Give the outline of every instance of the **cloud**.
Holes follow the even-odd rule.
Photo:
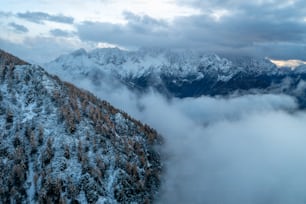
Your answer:
[[[271,43],[265,42],[267,43],[256,44],[257,52],[261,52],[267,56],[270,56],[271,58],[287,60],[294,59],[306,60],[305,54],[306,50],[306,43],[300,42],[302,43],[289,43],[285,42],[281,43]]]
[[[171,18],[165,14],[156,15],[162,11],[156,7],[150,14],[149,9],[138,10],[141,8],[152,7],[152,3],[146,3],[136,6],[136,1],[129,6],[130,11],[125,11],[120,15],[118,14],[127,8],[117,2],[102,3],[98,1],[87,3],[82,3],[83,7],[93,8],[97,3],[105,8],[112,8],[119,7],[114,11],[116,15],[109,11],[103,17],[92,10],[91,14],[85,12],[79,15],[80,8],[76,6],[71,9],[75,12],[66,12],[60,9],[61,14],[54,15],[55,9],[54,5],[48,1],[52,10],[46,10],[42,11],[37,8],[37,12],[21,12],[14,14],[7,12],[1,12],[0,16],[12,15],[24,20],[40,24],[49,21],[68,24],[76,27],[79,39],[85,43],[108,43],[131,49],[142,47],[163,47],[177,49],[199,49],[222,54],[243,55],[253,55],[259,57],[268,57],[278,59],[288,59],[292,58],[306,60],[306,23],[305,19],[306,7],[305,1],[299,0],[271,0],[267,1],[257,0],[251,1],[235,0],[217,0],[213,1],[191,0],[177,0],[166,3],[161,1],[157,5],[166,5],[176,11],[169,11]],[[56,37],[68,35],[62,27],[57,27],[61,30],[53,30],[49,33]],[[73,19],[78,19],[77,24]]]
[[[144,33],[149,33],[146,31],[151,31],[160,29],[161,30],[167,27],[167,22],[163,20],[158,20],[151,17],[147,15],[141,16],[135,14],[131,12],[127,12],[127,11],[123,13],[123,15],[128,22],[127,26],[128,26],[133,30],[137,32]]]
[[[226,0],[228,1],[184,1],[179,3],[200,9],[202,12],[199,14],[177,17],[171,22],[167,22],[144,15],[137,15],[127,11],[123,15],[128,23],[124,24],[118,24],[94,22],[84,22],[77,26],[80,39],[87,41],[106,42],[121,45],[127,47],[159,46],[162,47],[203,49],[207,51],[221,53],[231,53],[256,55],[280,58],[287,55],[294,56],[301,59],[306,59],[301,52],[306,47],[306,39],[305,2],[301,1],[253,1],[251,2]],[[284,49],[279,50],[279,47],[284,47]]]
[[[101,42],[105,42],[113,44],[118,44],[122,46],[132,47],[147,46],[154,46],[158,45],[162,46],[162,42],[157,44],[157,41],[166,40],[167,36],[168,25],[166,21],[154,19],[146,15],[142,16],[139,16],[129,12],[124,12],[125,19],[129,22],[126,24],[120,24],[96,22],[87,21],[77,25],[78,30],[78,34],[81,40],[88,41]]]
[[[306,190],[306,185],[304,177],[306,166],[303,162],[306,158],[306,151],[304,147],[306,145],[305,128],[306,115],[304,113],[298,114],[291,114],[287,111],[295,108],[294,100],[286,96],[265,95],[245,96],[229,99],[220,99],[203,97],[196,99],[180,99],[170,102],[157,95],[148,95],[140,100],[140,104],[145,107],[137,117],[142,119],[162,133],[166,141],[164,149],[169,158],[165,160],[165,173],[159,203],[222,203],[226,204],[243,203],[302,203],[306,198],[303,192]]]
[[[54,36],[59,37],[67,37],[71,36],[71,32],[60,29],[53,29],[51,31],[50,29],[50,33]]]
[[[22,33],[26,33],[29,32],[28,28],[22,25],[14,23],[15,22],[12,22],[8,24],[8,25],[18,32]]]
[[[71,37],[69,38],[44,37],[38,37],[26,37],[23,42],[19,43],[8,41],[0,38],[0,47],[4,50],[13,54],[31,63],[36,63],[41,64],[47,62],[45,61],[50,61],[58,57],[60,53],[68,53],[80,47],[85,47],[89,45],[83,43],[76,38]]]
[[[159,5],[168,5],[177,11],[169,11],[172,15],[171,19],[168,15],[157,15],[161,10],[156,7],[152,13],[147,10],[140,11],[139,8],[152,7],[152,3],[144,3],[137,7],[135,2],[131,3],[130,11],[125,11],[119,15],[125,7],[117,2],[111,2],[100,4],[96,1],[89,3],[81,3],[84,8],[88,7],[93,8],[97,3],[105,8],[119,8],[115,10],[116,16],[109,11],[103,17],[92,10],[91,14],[85,12],[79,15],[80,8],[76,6],[71,9],[75,12],[66,12],[60,9],[60,14],[54,15],[55,9],[54,5],[48,1],[48,4],[53,10],[40,10],[37,6],[37,12],[19,12],[15,14],[1,11],[0,16],[12,15],[20,19],[41,24],[48,21],[70,24],[66,26],[75,26],[77,30],[76,34],[81,41],[88,44],[107,43],[130,49],[142,47],[163,47],[177,49],[199,49],[222,54],[243,55],[248,55],[260,57],[268,57],[278,59],[295,59],[306,60],[306,23],[305,19],[306,7],[305,1],[299,0],[271,0],[267,1],[257,0],[251,1],[217,0],[213,1],[191,0],[176,0],[169,3],[159,2]],[[58,30],[52,30],[50,33],[55,37],[64,36],[69,34]],[[65,27],[56,27],[64,31]],[[31,33],[37,30],[30,29]],[[73,21],[78,18],[78,22]]]
[[[305,199],[306,181],[305,177],[306,165],[306,142],[305,131],[306,114],[296,110],[296,103],[291,97],[283,95],[248,95],[225,98],[199,97],[201,98],[167,99],[157,93],[151,92],[141,96],[137,95],[123,87],[111,84],[111,80],[101,80],[101,84],[94,84],[88,79],[76,78],[72,79],[70,73],[60,75],[65,79],[75,83],[80,87],[91,91],[96,95],[111,102],[115,106],[127,112],[134,117],[150,125],[163,135],[165,142],[163,148],[164,161],[164,171],[160,196],[157,203],[222,203],[226,204],[247,203],[276,203],[280,204],[293,203],[303,203]]]
[[[17,17],[24,19],[28,21],[33,22],[39,24],[44,24],[44,21],[49,21],[61,23],[68,24],[73,24],[74,20],[74,18],[72,17],[61,15],[51,15],[47,13],[41,12],[27,12],[23,13],[17,13]]]
[[[220,21],[216,23],[212,22],[211,24],[215,24],[220,32],[227,34],[224,36],[227,40],[231,37],[226,31],[240,41],[243,41],[248,44],[266,42],[286,42],[305,43],[305,28],[306,24],[305,20],[305,2],[300,0],[288,1],[289,0],[271,1],[263,1],[259,0],[251,1],[241,1],[243,0],[235,1],[231,0],[213,1],[201,1],[197,0],[193,1],[188,1],[182,0],[181,2],[201,9],[207,15],[215,13],[219,11],[226,10],[229,14],[220,19]]]
[[[270,61],[276,65],[278,67],[290,67],[291,69],[295,69],[295,68],[300,66],[302,65],[306,65],[306,62],[305,61],[297,60],[276,60],[270,59]]]
[[[256,0],[252,1],[236,0],[216,0],[212,1],[192,0],[177,0],[177,3],[180,4],[186,5],[206,11],[214,11],[224,9],[234,11],[239,11],[245,13],[249,12],[250,16],[263,14],[267,15],[272,18],[277,18],[277,15],[288,16],[294,17],[297,16],[301,16],[306,9],[300,6],[304,6],[304,1],[300,0],[272,0],[268,1]],[[274,11],[271,13],[266,11]],[[261,8],[263,10],[257,10]],[[274,15],[268,15],[272,13]]]
[[[193,127],[186,131],[180,128],[173,137],[167,138],[170,157],[166,166],[167,167],[161,199],[161,203],[223,203],[227,204],[242,203],[303,203],[306,198],[303,193],[306,189],[304,173],[306,169],[306,165],[304,164],[306,139],[304,134],[306,130],[303,124],[306,118],[305,114],[299,115],[292,115],[285,112],[268,111],[259,113],[255,113],[236,121],[226,121],[219,122],[205,128]]]
[[[0,17],[10,17],[14,15],[10,12],[6,12],[0,11]]]

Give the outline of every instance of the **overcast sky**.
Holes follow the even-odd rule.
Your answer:
[[[54,1],[50,0],[30,0],[26,1],[14,0],[1,0],[0,17],[1,32],[0,37],[0,47],[31,62],[46,62],[62,54],[67,53],[79,48],[92,49],[98,47],[111,47],[116,46],[127,49],[136,49],[140,47],[164,47],[176,49],[186,48],[191,49],[199,49],[217,53],[244,54],[281,59],[297,59],[306,60],[306,2],[302,0],[254,0],[250,1],[240,0],[156,0],[152,1],[142,0],[93,0],[89,1],[73,0]]]

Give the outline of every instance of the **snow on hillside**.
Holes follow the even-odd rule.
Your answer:
[[[19,60],[11,56],[0,68],[0,135],[0,197],[2,203],[76,203],[152,203],[159,189],[161,168],[160,155],[155,149],[156,145],[160,144],[161,138],[153,129],[133,119],[125,113],[118,110],[105,101],[100,100],[90,93],[80,90],[71,84],[61,81],[56,77],[50,75],[41,68],[33,65],[13,65]],[[3,55],[0,55],[0,60],[4,61]]]

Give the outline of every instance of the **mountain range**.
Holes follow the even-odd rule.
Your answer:
[[[55,60],[45,64],[44,67],[50,72],[56,74],[73,83],[83,79],[89,79],[93,85],[99,86],[103,80],[112,84],[114,81],[123,85],[136,92],[143,93],[150,89],[152,89],[168,97],[176,97],[183,98],[187,97],[212,96],[228,96],[250,94],[262,94],[266,93],[281,94],[286,94],[295,97],[300,107],[305,109],[306,105],[305,92],[306,66],[300,66],[295,69],[285,68],[279,68],[269,60],[259,58],[244,56],[220,56],[216,54],[209,54],[198,51],[175,51],[166,49],[150,48],[144,48],[137,51],[131,51],[121,50],[117,48],[100,48],[88,52],[83,49],[78,50],[69,54],[60,56]]]

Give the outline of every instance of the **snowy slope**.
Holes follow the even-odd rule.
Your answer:
[[[154,130],[113,107],[109,103],[100,100],[88,92],[80,90],[71,84],[63,82],[56,77],[50,75],[38,66],[30,65],[12,56],[7,57],[7,53],[0,52],[0,62],[4,62],[0,68],[0,195],[0,203],[97,203],[151,203],[156,195],[160,184],[159,178],[161,170],[160,157],[154,146],[160,144],[161,138]]]

